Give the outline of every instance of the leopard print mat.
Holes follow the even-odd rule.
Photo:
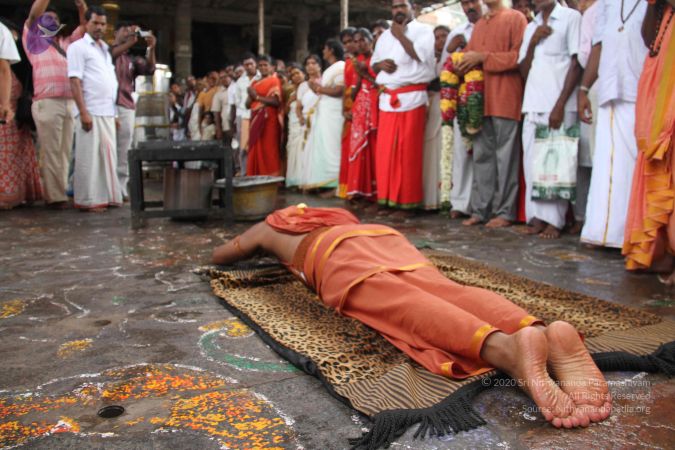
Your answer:
[[[373,330],[355,320],[338,315],[320,302],[317,296],[280,266],[267,265],[261,268],[248,268],[224,271],[213,268],[202,268],[195,271],[209,278],[214,293],[241,316],[252,322],[259,333],[285,349],[311,360],[316,367],[319,377],[356,409],[370,416],[385,410],[399,408],[421,408],[433,405],[475,379],[455,381],[429,373],[411,360]],[[539,283],[454,256],[438,255],[427,251],[427,256],[450,279],[456,282],[497,292],[544,321],[567,320],[588,338],[657,326],[663,321],[660,317],[632,308]],[[675,328],[667,327],[665,333],[671,336],[663,341],[674,340]]]

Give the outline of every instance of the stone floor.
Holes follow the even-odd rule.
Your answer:
[[[101,214],[83,214],[76,211],[52,212],[34,206],[0,214],[0,448],[27,447],[43,449],[248,448],[341,449],[368,424],[366,419],[329,396],[318,382],[284,362],[244,326],[223,309],[206,284],[190,272],[207,261],[212,247],[246,228],[242,223],[228,228],[217,222],[195,223],[156,219],[137,232],[130,229],[128,207]],[[566,431],[553,429],[531,410],[533,404],[515,388],[496,388],[479,395],[474,404],[489,425],[471,432],[420,441],[413,440],[411,430],[391,448],[419,449],[480,448],[673,448],[675,437],[675,383],[662,376],[633,373],[608,373],[615,409],[609,420],[582,430]],[[416,243],[483,262],[533,279],[619,303],[635,306],[665,317],[675,318],[675,296],[652,276],[625,273],[619,252],[584,249],[570,236],[553,242],[519,235],[515,228],[497,231],[478,228],[467,229],[443,216],[428,214],[406,222],[377,218],[398,228]],[[335,201],[288,195],[279,203],[339,204]],[[112,404],[124,406],[124,415],[109,419],[98,417],[99,408]]]

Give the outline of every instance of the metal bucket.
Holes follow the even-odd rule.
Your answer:
[[[192,170],[194,169],[186,169],[164,168],[164,175],[163,189],[164,195],[164,210],[199,210],[210,209],[212,201],[212,189],[214,177],[214,172],[210,169]]]
[[[285,177],[262,176],[249,176],[247,177],[235,177],[233,180],[234,191],[233,198],[233,205],[235,220],[240,221],[256,221],[264,218],[275,209],[279,184],[285,180]],[[221,189],[225,187],[225,180],[218,180],[214,186]]]

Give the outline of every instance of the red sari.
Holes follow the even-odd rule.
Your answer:
[[[379,93],[376,86],[367,79],[362,79],[361,88],[357,94],[352,109],[352,120],[349,153],[347,163],[347,197],[360,196],[373,199],[376,194],[375,171],[374,151],[376,146],[377,132]],[[376,76],[370,67],[370,57],[364,61],[368,68],[370,75],[374,80]]]
[[[249,149],[247,175],[253,176],[262,175],[278,176],[282,174],[282,168],[280,150],[281,132],[283,120],[279,111],[283,111],[283,104],[277,107],[267,106],[258,101],[251,103],[251,118],[249,140]],[[282,87],[278,77],[271,75],[261,80],[253,82],[251,86],[260,97],[276,97],[281,103],[282,95]]]
[[[339,174],[337,196],[344,199],[348,197],[348,159],[350,151],[350,138],[352,125],[352,121],[345,119],[342,136],[340,169]],[[352,93],[356,86],[357,80],[357,76],[354,64],[354,60],[362,60],[364,56],[360,55],[356,58],[352,57],[348,58],[345,62],[344,76],[345,88],[343,99],[343,112],[346,113],[352,111],[353,107]]]

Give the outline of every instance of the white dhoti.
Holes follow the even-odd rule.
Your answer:
[[[83,130],[80,122],[76,125],[74,184],[74,202],[76,207],[85,209],[104,208],[113,205],[119,206],[123,202],[121,189],[116,172],[117,166],[117,151],[115,117],[92,116],[93,122],[93,129],[87,133]]]
[[[635,119],[635,103],[618,100],[614,100],[600,106],[596,119],[597,125],[595,151],[593,159],[593,169],[586,213],[586,220],[581,237],[581,241],[590,244],[618,248],[623,247],[625,222],[629,203],[634,169],[637,155],[637,145],[634,133]]]
[[[440,107],[440,92],[436,92],[428,91],[429,105],[427,109],[427,118],[425,130],[425,137],[423,153],[423,205],[425,210],[434,210],[440,208],[441,166],[440,167],[442,144],[442,119]]]
[[[454,127],[453,153],[452,168],[452,186],[450,198],[453,211],[457,211],[467,215],[472,214],[471,205],[471,198],[473,179],[473,164],[472,157],[466,144],[466,140],[462,137],[458,122],[459,121],[455,120]]]
[[[118,105],[118,121],[120,125],[117,131],[117,173],[123,197],[128,197],[128,189],[127,187],[129,179],[128,152],[131,148],[133,143],[133,138],[135,126],[135,118],[136,114],[135,110],[125,108]]]
[[[535,113],[528,113],[525,117],[523,125],[523,147],[524,151],[523,162],[524,160],[523,168],[526,185],[525,203],[526,221],[529,224],[532,220],[537,219],[547,223],[560,230],[564,227],[565,223],[566,215],[569,205],[569,200],[532,200],[533,172],[535,139],[537,126],[548,126],[549,114]],[[566,112],[565,115],[563,126],[566,129],[576,124],[578,120],[576,112]]]

